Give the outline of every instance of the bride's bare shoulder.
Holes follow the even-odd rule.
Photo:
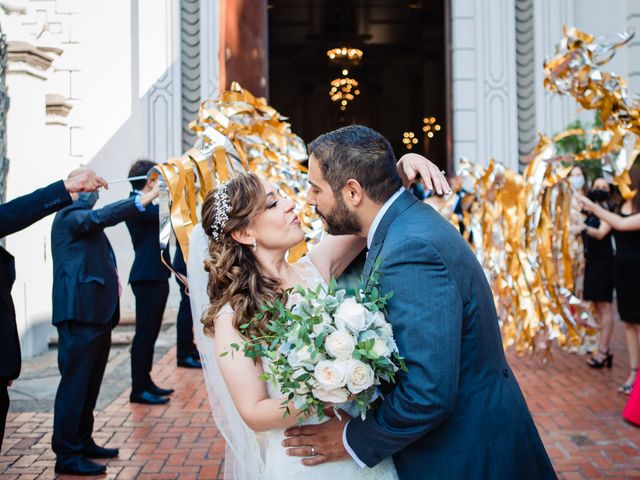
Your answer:
[[[225,304],[216,315],[215,324],[215,337],[220,340],[230,337],[236,337],[239,333],[233,323],[233,310],[229,304]]]

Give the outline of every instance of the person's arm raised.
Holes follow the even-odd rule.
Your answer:
[[[578,195],[578,199],[584,210],[591,212],[599,218],[609,224],[614,230],[623,231],[629,231],[640,230],[640,212],[627,217],[623,217],[604,208],[581,195]]]

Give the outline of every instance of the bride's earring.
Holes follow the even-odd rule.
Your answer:
[[[252,247],[253,251],[256,252],[257,250],[257,241],[254,240]]]

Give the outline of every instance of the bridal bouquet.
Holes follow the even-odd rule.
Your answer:
[[[256,361],[265,358],[263,380],[272,382],[286,397],[283,402],[284,416],[290,415],[290,401],[300,412],[300,420],[314,414],[323,419],[325,406],[353,402],[363,419],[374,398],[376,388],[382,381],[393,382],[397,371],[407,369],[395,343],[391,324],[387,322],[383,312],[391,293],[381,297],[377,284],[378,272],[375,268],[367,286],[356,289],[354,297],[347,297],[345,289],[338,290],[334,279],[327,287],[319,286],[313,289],[298,287],[289,291],[290,300],[286,306],[281,302],[263,306],[257,320],[268,314],[271,319],[266,334],[251,335],[242,346],[235,344],[230,346],[237,351],[242,350],[246,356]],[[250,323],[241,327],[247,329]]]

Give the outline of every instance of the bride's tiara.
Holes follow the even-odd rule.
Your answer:
[[[231,209],[229,202],[229,198],[226,190],[229,183],[229,181],[221,183],[214,195],[214,207],[216,212],[213,224],[208,228],[208,232],[216,241],[220,240],[224,226],[229,219],[228,215]]]

